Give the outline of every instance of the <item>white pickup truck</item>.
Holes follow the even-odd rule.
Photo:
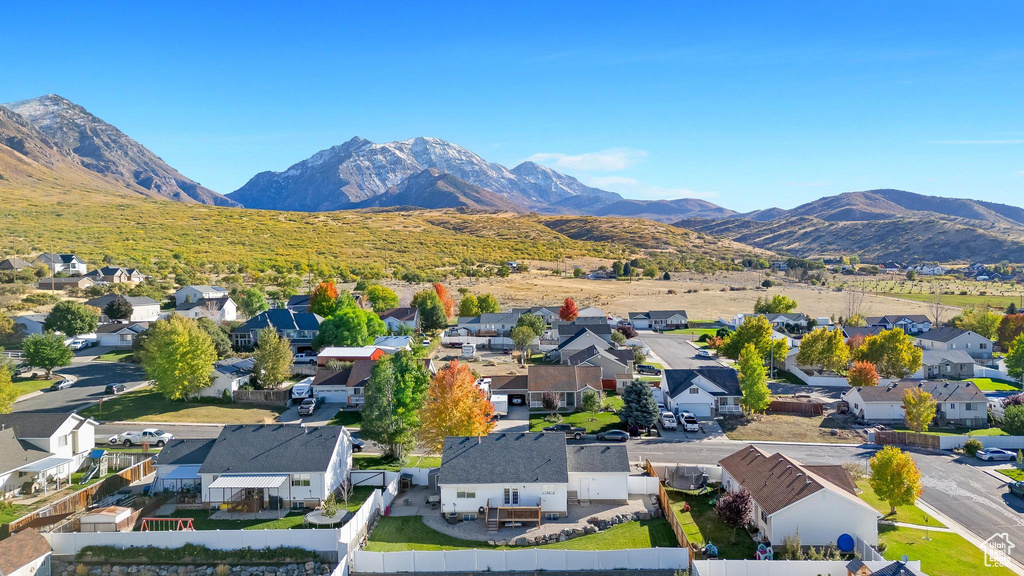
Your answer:
[[[151,446],[162,447],[173,438],[173,435],[156,428],[149,428],[141,431],[129,431],[113,436],[108,439],[108,445],[121,444],[129,447],[135,445],[139,445],[146,444]]]

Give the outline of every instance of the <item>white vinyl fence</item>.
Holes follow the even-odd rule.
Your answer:
[[[801,561],[779,560],[772,561],[744,560],[695,560],[691,576],[819,576],[829,574],[836,576],[847,574],[846,565],[848,561]],[[893,563],[892,561],[864,561],[871,571],[877,571]],[[920,561],[911,561],[906,564],[918,576],[927,576],[920,568]]]
[[[429,472],[433,469],[429,468],[402,468],[399,472],[379,470],[352,470],[350,473],[350,480],[354,486],[375,486],[383,488],[389,485],[392,481],[396,481],[402,475],[407,474],[411,476],[413,485],[420,486],[427,486],[429,483]]]
[[[654,570],[671,570],[686,569],[689,558],[688,551],[680,548],[651,548],[627,550],[563,550],[547,549],[435,551],[373,552],[358,550],[353,552],[355,572],[383,573],[418,572],[448,572],[565,571]]]
[[[288,530],[232,530],[123,532],[70,532],[66,533],[50,532],[43,534],[50,543],[55,555],[75,555],[85,546],[143,547],[178,548],[187,544],[201,545],[211,549],[232,550],[250,547],[254,549],[284,547],[296,547],[319,552],[324,558],[337,559],[340,529],[292,529]]]
[[[994,368],[976,365],[974,369],[974,376],[980,378],[989,378],[1013,381],[1014,379],[1005,371]]]
[[[1024,449],[1024,436],[975,436],[960,435],[956,436],[940,436],[940,449],[945,450],[951,450],[962,447],[968,438],[974,438],[980,441],[985,448],[998,448],[1014,450]]]
[[[660,479],[656,477],[632,475],[628,477],[628,492],[630,495],[639,494],[649,495],[658,493]]]

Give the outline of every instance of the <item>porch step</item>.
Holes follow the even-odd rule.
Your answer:
[[[573,491],[569,490],[571,491],[567,491],[567,502],[570,504],[579,504],[578,493],[577,491]]]

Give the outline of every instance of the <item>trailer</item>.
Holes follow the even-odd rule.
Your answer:
[[[495,416],[500,417],[508,416],[508,396],[504,394],[495,394],[491,396],[491,402],[494,407]]]

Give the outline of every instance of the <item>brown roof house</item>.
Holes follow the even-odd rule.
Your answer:
[[[364,390],[376,361],[371,359],[361,359],[350,363],[340,370],[333,370],[325,367],[321,367],[314,378],[312,385],[315,397],[320,398],[325,402],[345,404],[349,406],[360,406],[365,402]]]
[[[545,394],[552,393],[558,397],[560,408],[566,410],[574,410],[581,406],[583,392],[588,388],[597,392],[602,391],[602,369],[596,366],[542,365],[534,365],[529,368],[527,379],[528,402],[531,408],[543,408],[543,398]]]
[[[50,566],[51,548],[47,540],[33,528],[29,528],[16,533],[5,539],[0,541],[0,574],[7,576],[50,576]]]
[[[840,535],[849,534],[871,545],[878,545],[877,522],[881,515],[869,505],[856,496],[856,486],[846,471],[839,465],[808,466],[778,453],[770,455],[753,446],[749,446],[719,461],[723,471],[723,487],[731,493],[746,489],[753,497],[752,519],[761,536],[775,545],[782,545],[784,539],[798,532],[803,545],[821,546],[836,543]]]

